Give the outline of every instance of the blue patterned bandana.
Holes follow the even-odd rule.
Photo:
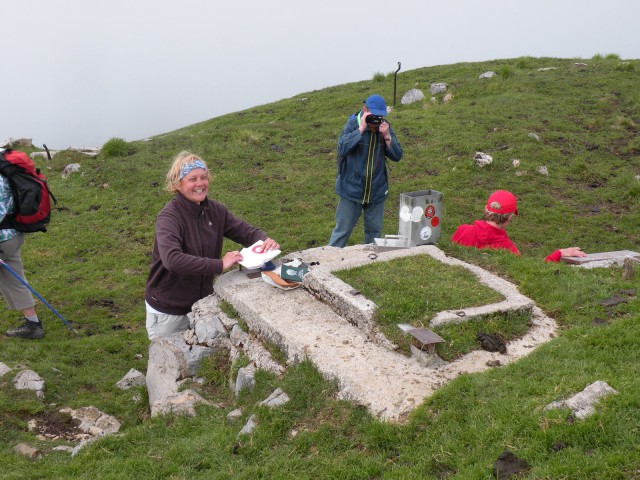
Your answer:
[[[192,162],[183,164],[180,169],[180,175],[179,179],[183,178],[187,175],[193,170],[197,168],[200,168],[205,170],[207,169],[205,165],[201,160],[198,159],[193,161]]]

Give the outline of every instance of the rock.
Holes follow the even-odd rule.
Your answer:
[[[71,174],[72,173],[79,172],[81,167],[82,166],[78,163],[73,163],[65,166],[61,175],[63,179],[64,178],[68,178]]]
[[[50,159],[46,152],[41,151],[37,151],[35,152],[31,152],[29,155],[31,159],[35,160],[40,158],[44,158],[46,160]],[[52,159],[58,152],[59,151],[50,150],[49,153]]]
[[[4,376],[7,373],[11,371],[11,368],[10,368],[5,364],[1,362],[0,363],[0,377]]]
[[[146,380],[150,406],[164,398],[174,395],[178,392],[178,381],[195,375],[202,359],[212,354],[216,350],[198,345],[190,345],[185,342],[183,333],[175,333],[170,335],[154,338],[151,343],[149,350],[149,356]]]
[[[486,71],[479,76],[479,79],[490,78],[491,78],[497,74],[493,71]]]
[[[88,156],[97,156],[101,150],[97,147],[83,147],[69,146],[68,150],[84,154]]]
[[[257,425],[257,421],[256,420],[255,415],[251,415],[251,416],[246,423],[242,429],[237,436],[249,434],[254,430]]]
[[[515,167],[516,168],[520,166],[520,160],[516,158],[517,159],[513,159],[512,162],[513,167]]]
[[[256,369],[255,365],[252,363],[244,367],[243,367],[238,370],[235,384],[234,388],[234,392],[237,397],[242,390],[246,388],[250,390],[255,386],[255,375]]]
[[[36,396],[41,399],[45,397],[43,391],[45,384],[44,380],[35,372],[31,370],[27,369],[20,372],[13,378],[14,387],[19,390],[25,389],[32,390],[36,392]]]
[[[540,136],[535,133],[532,132],[527,135],[528,137],[533,139],[537,141],[540,141]]]
[[[448,84],[444,83],[432,83],[430,86],[430,90],[429,90],[431,95],[435,95],[437,94],[446,92]]]
[[[483,167],[492,163],[493,159],[494,158],[490,155],[486,154],[482,152],[476,152],[474,159],[479,167]]]
[[[237,323],[232,328],[230,335],[230,340],[232,344],[236,347],[242,347],[246,343],[250,336],[245,332],[242,329]]]
[[[121,426],[119,421],[114,417],[102,412],[93,405],[88,407],[82,407],[78,409],[64,408],[59,411],[62,413],[67,413],[74,419],[80,421],[78,429],[95,437],[99,437],[111,434],[117,433]]]
[[[0,148],[10,148],[20,147],[29,148],[33,147],[32,139],[28,138],[10,138],[12,137],[6,139],[0,143]]]
[[[557,401],[552,402],[545,407],[546,410],[557,408],[571,408],[573,416],[579,419],[583,419],[593,414],[595,411],[594,405],[603,397],[610,394],[617,394],[618,392],[603,381],[597,381],[589,385],[582,391],[565,400]]]
[[[543,165],[543,166],[538,167],[537,171],[538,171],[539,174],[546,176],[550,175],[549,174],[547,167]]]
[[[69,446],[64,445],[60,445],[53,448],[51,449],[54,451],[61,451],[69,453],[73,453],[74,448]]]
[[[20,443],[13,448],[14,452],[19,454],[25,456],[30,459],[37,459],[42,456],[39,450],[28,445],[23,443]]]
[[[219,344],[219,337],[228,338],[228,334],[223,324],[217,315],[210,315],[203,317],[195,317],[193,321],[193,330],[195,334],[197,345],[216,346]]]
[[[542,72],[547,71],[555,70],[558,68],[554,67],[542,67],[538,68],[538,71]]]
[[[196,392],[189,389],[164,398],[155,402],[151,406],[151,416],[170,414],[192,416],[196,416],[195,406],[199,404],[215,405],[206,400]]]
[[[276,388],[268,398],[260,402],[259,405],[268,407],[273,408],[277,406],[282,405],[290,401],[290,399],[286,393],[280,388]]]
[[[232,411],[227,414],[227,418],[229,421],[233,421],[238,419],[241,418],[242,414],[242,410],[238,408]]]
[[[90,437],[82,441],[76,446],[72,449],[71,453],[71,457],[73,457],[78,454],[79,451],[87,445],[97,440],[95,439],[97,438]]]
[[[165,337],[161,337],[152,340],[149,350],[149,358],[146,379],[149,400],[149,404],[152,405],[156,402],[168,397],[176,394],[178,389],[177,381],[186,376],[186,372],[187,368],[182,351],[174,346],[172,342]]]
[[[401,104],[406,105],[414,103],[423,100],[425,97],[424,93],[418,89],[414,88],[407,91],[403,96],[401,100]]]
[[[453,98],[453,94],[449,92],[443,98],[443,103],[449,103]]]
[[[28,421],[27,425],[28,431],[35,431],[38,425],[36,420],[34,419],[32,419]]]
[[[132,368],[121,380],[116,383],[116,386],[121,389],[126,390],[134,386],[141,386],[146,385],[146,379],[145,375],[135,369]]]

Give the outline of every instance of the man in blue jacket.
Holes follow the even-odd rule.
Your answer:
[[[403,151],[390,125],[384,118],[387,114],[386,102],[382,96],[375,94],[366,99],[361,111],[350,116],[343,129],[338,142],[339,167],[335,185],[335,190],[339,197],[339,201],[336,212],[336,224],[329,242],[330,246],[342,247],[346,246],[353,229],[362,212],[364,212],[364,244],[374,243],[374,238],[381,238],[385,200],[388,194],[388,181],[385,157],[397,162],[402,158]]]

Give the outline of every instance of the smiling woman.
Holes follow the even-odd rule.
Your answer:
[[[246,247],[260,240],[264,240],[263,251],[279,249],[279,244],[268,237],[266,233],[236,217],[221,203],[207,198],[208,188],[211,176],[205,162],[196,155],[189,152],[181,152],[175,159],[167,175],[166,189],[175,195],[157,216],[153,253],[145,295],[147,313],[146,324],[149,338],[182,331],[189,327],[188,313],[195,302],[213,292],[213,281],[215,276],[230,268],[243,259],[239,251],[226,252],[222,257],[223,238],[228,238]]]

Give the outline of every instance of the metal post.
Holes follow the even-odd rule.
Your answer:
[[[396,81],[397,73],[400,71],[401,67],[401,62],[398,62],[397,65],[397,69],[394,73],[394,87],[393,102],[393,106],[395,109],[396,101]]]

